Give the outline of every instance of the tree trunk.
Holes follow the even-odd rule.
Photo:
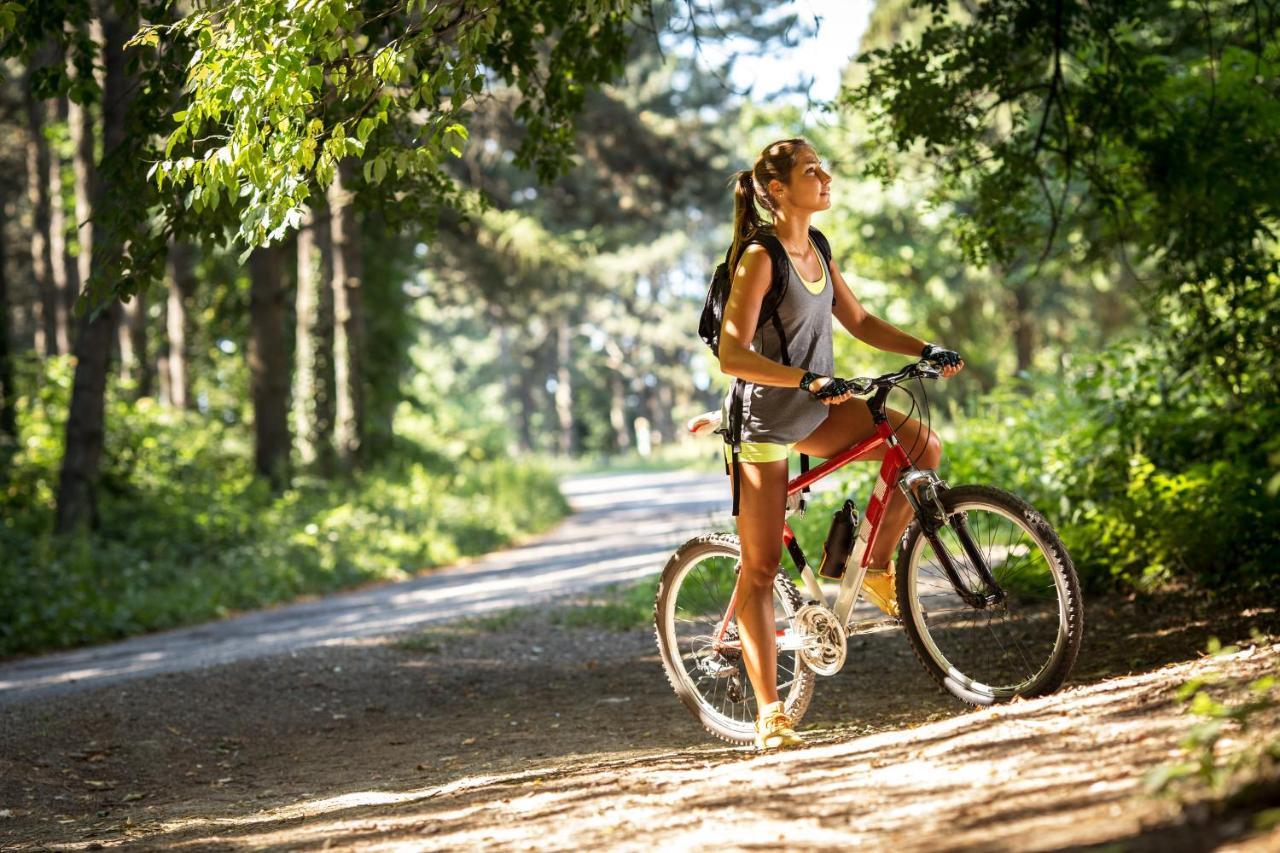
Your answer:
[[[121,355],[121,380],[133,386],[133,399],[152,396],[152,372],[148,355],[146,290],[139,290],[128,302],[123,304],[117,329],[119,348]]]
[[[554,399],[559,429],[559,450],[561,455],[568,456],[576,454],[578,447],[572,404],[572,380],[571,373],[572,339],[569,324],[562,320],[556,331],[556,387]]]
[[[1012,291],[1012,308],[1013,316],[1011,322],[1014,340],[1016,361],[1016,373],[1021,376],[1032,368],[1034,360],[1036,337],[1035,321],[1032,309],[1032,297],[1029,285],[1023,284],[1014,287]]]
[[[331,358],[332,322],[332,290],[328,285],[332,277],[332,248],[328,210],[321,208],[310,211],[297,237],[297,270],[295,360],[293,398],[294,425],[300,465],[312,468],[327,476],[332,470],[332,362]]]
[[[255,249],[250,259],[251,290],[250,301],[250,341],[247,349],[255,434],[255,470],[269,480],[276,492],[287,486],[290,443],[287,419],[289,374],[284,334],[284,308],[285,290],[282,285],[281,262],[282,249],[278,246]]]
[[[334,311],[334,340],[333,355],[335,400],[334,441],[341,469],[348,474],[360,466],[364,436],[363,352],[364,346],[362,288],[363,267],[353,194],[354,168],[351,160],[343,163],[329,189],[328,198],[331,217],[333,307]]]
[[[517,438],[521,451],[532,452],[537,448],[533,436],[533,423],[536,404],[533,394],[533,384],[535,380],[537,359],[535,355],[531,354],[517,343],[517,351],[514,363],[517,373],[516,397],[517,403]]]
[[[51,212],[48,191],[48,176],[50,168],[50,154],[45,134],[46,114],[45,105],[34,97],[30,83],[25,88],[28,135],[26,150],[27,182],[28,199],[32,214],[30,242],[32,274],[35,292],[33,302],[35,348],[42,356],[57,355],[55,293],[52,277],[52,261],[50,239],[50,226]]]
[[[99,475],[104,436],[104,394],[110,355],[110,341],[119,304],[114,302],[96,314],[86,311],[81,315],[75,340],[76,367],[66,428],[65,448],[58,490],[56,528],[62,534],[96,521],[96,486]],[[126,72],[124,43],[136,30],[136,15],[117,16],[114,5],[103,0],[97,8],[102,19],[104,79],[102,105],[103,147],[105,158],[126,143],[125,119],[136,88]],[[93,210],[102,212],[109,208],[112,188],[107,180],[96,180],[94,189]],[[119,246],[91,245],[90,250],[104,256],[120,250]]]
[[[616,370],[610,370],[610,421],[615,437],[615,446],[618,452],[625,452],[629,449],[631,444],[629,427],[626,416],[626,398],[625,387],[621,374]]]
[[[195,249],[190,243],[178,242],[171,246],[168,259],[167,294],[165,316],[167,347],[165,354],[165,368],[161,373],[162,383],[167,385],[167,399],[169,404],[177,409],[194,409],[194,400],[191,394],[189,368],[189,304],[194,294],[196,284],[195,261]]]
[[[17,395],[14,386],[13,353],[13,337],[11,332],[8,282],[6,218],[7,200],[4,196],[5,185],[0,182],[0,482],[8,475],[8,458],[18,442],[15,405]]]
[[[531,452],[530,419],[531,399],[528,392],[526,372],[523,366],[524,359],[513,345],[511,331],[500,318],[491,313],[491,323],[497,327],[500,369],[507,409],[515,425],[514,447],[510,449],[513,455]]]
[[[54,292],[53,308],[56,351],[61,355],[71,353],[70,315],[68,305],[68,292],[78,288],[78,270],[67,239],[67,219],[64,201],[62,176],[63,164],[61,153],[56,146],[51,146],[49,151],[48,192],[50,207],[49,242],[51,269],[51,280]],[[52,100],[47,117],[60,126],[67,121],[68,113],[67,97],[63,96]]]
[[[68,106],[68,126],[73,148],[73,161],[77,255],[77,283],[80,288],[89,280],[92,264],[91,256],[93,227],[90,217],[92,208],[95,144],[95,132],[93,111],[89,105],[81,105],[71,101]],[[79,289],[75,293],[69,294],[69,305],[73,305]],[[101,44],[100,32],[94,42]]]

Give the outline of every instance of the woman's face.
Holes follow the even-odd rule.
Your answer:
[[[796,161],[791,170],[788,183],[782,187],[778,197],[781,201],[801,210],[814,211],[825,210],[831,206],[830,187],[832,176],[826,172],[816,152],[812,148],[807,147],[800,149]]]

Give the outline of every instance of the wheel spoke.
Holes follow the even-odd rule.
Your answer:
[[[734,591],[739,563],[736,548],[727,537],[716,537],[716,544],[726,543],[713,550],[707,549],[683,563],[669,564],[663,578],[664,590],[659,606],[658,643],[673,652],[664,656],[664,664],[680,678],[685,696],[693,696],[701,721],[718,734],[742,741],[753,736],[757,701],[737,647],[737,624],[731,619],[726,629],[728,643],[714,644]],[[789,710],[803,712],[811,693],[814,676],[801,662],[797,651],[779,652],[776,673],[777,687]],[[799,593],[783,573],[774,586],[775,630],[795,631],[792,617],[800,602]]]
[[[906,561],[913,619],[919,647],[936,669],[969,692],[995,700],[1010,698],[1035,686],[1055,659],[1066,634],[1062,624],[1067,615],[1060,598],[1067,582],[1060,565],[1051,560],[1018,507],[984,499],[955,500],[947,505],[953,521],[938,529],[934,544],[916,534]],[[985,562],[1000,591],[987,588],[962,543],[953,520],[962,513],[978,556]],[[960,581],[972,592],[988,597],[988,603],[972,606],[957,593],[942,566],[949,559]]]

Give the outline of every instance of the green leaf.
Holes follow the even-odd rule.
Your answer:
[[[1148,771],[1144,776],[1144,786],[1149,793],[1157,794],[1163,792],[1175,781],[1195,774],[1200,766],[1194,762],[1183,762],[1181,763],[1160,765]]]

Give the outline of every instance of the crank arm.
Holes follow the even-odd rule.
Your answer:
[[[816,638],[801,632],[797,632],[789,629],[777,633],[776,641],[778,652],[791,651],[800,651],[811,646]]]

